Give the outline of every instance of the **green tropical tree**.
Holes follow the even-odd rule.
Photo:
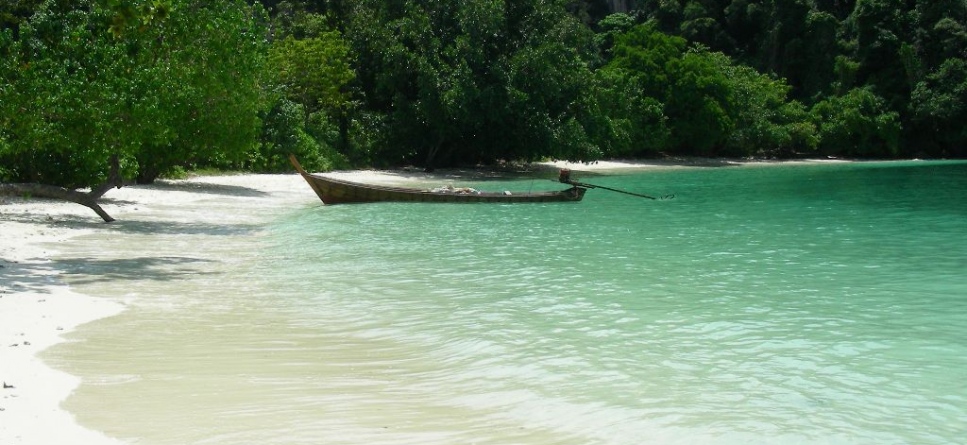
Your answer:
[[[633,138],[630,145],[654,152],[692,150],[710,150],[724,129],[715,123],[706,130],[695,134],[688,129],[702,125],[698,120],[706,121],[722,108],[711,104],[705,94],[715,88],[713,83],[706,84],[708,90],[700,91],[688,86],[698,87],[699,77],[709,73],[695,73],[697,57],[689,57],[686,61],[687,43],[683,38],[670,36],[659,31],[651,24],[637,26],[616,38],[611,62],[601,70],[605,78],[613,80],[608,87],[621,91],[617,98],[612,99],[612,103],[639,102],[633,109],[636,117],[643,119],[632,124],[639,128],[649,128],[651,123],[667,126],[667,132],[651,130],[637,136],[666,134],[657,138]],[[661,110],[661,116],[649,115],[648,108],[654,111]],[[628,113],[621,113],[614,116],[619,119]]]
[[[7,165],[4,181],[22,183],[40,183],[69,192],[83,186],[105,191],[104,184],[119,185],[121,173],[147,183],[172,166],[195,163],[216,163],[237,157],[254,144],[261,98],[260,80],[264,37],[257,10],[240,1],[226,0],[204,2],[185,0],[126,2],[76,1],[71,3],[49,0],[39,4],[27,20],[2,30],[0,49],[5,56],[0,81],[0,164]]]
[[[664,113],[664,104],[654,97],[642,94],[644,88],[641,77],[629,70],[613,67],[597,70],[598,86],[598,112],[602,121],[597,127],[595,137],[607,157],[653,157],[669,150],[670,131],[667,118]]]
[[[637,26],[616,38],[611,62],[599,71],[610,81],[608,88],[622,93],[611,95],[611,103],[621,105],[610,110],[616,122],[623,122],[634,114],[644,119],[635,122],[634,127],[647,130],[631,135],[631,146],[648,147],[648,151],[712,156],[723,155],[736,156],[792,154],[812,150],[816,144],[815,130],[803,105],[788,98],[790,87],[783,82],[736,63],[729,56],[700,47],[688,47],[686,40],[660,32],[652,23]],[[628,112],[629,104],[638,103],[635,112]]]
[[[927,75],[924,80],[917,84],[912,94],[913,125],[918,136],[918,145],[910,150],[913,155],[930,154],[948,157],[967,157],[967,128],[964,124],[967,120],[967,62],[962,58],[949,58],[937,70]]]
[[[272,43],[268,57],[273,104],[265,119],[260,149],[257,156],[265,159],[249,164],[254,167],[271,170],[288,169],[287,154],[296,154],[307,169],[326,170],[345,163],[345,157],[336,151],[348,152],[349,114],[354,111],[350,83],[355,76],[350,64],[349,47],[338,31],[318,31],[315,36],[297,39],[290,35]],[[298,121],[290,119],[297,114],[302,117]],[[278,138],[284,133],[294,137]]]
[[[505,1],[473,0],[461,2],[381,1],[361,1],[354,11],[347,33],[357,57],[358,84],[367,109],[378,114],[379,153],[389,163],[413,162],[430,167],[449,164],[490,162],[501,159],[531,160],[546,157],[593,159],[601,153],[588,134],[593,78],[590,68],[592,33],[565,10],[565,1]]]
[[[841,96],[835,96],[825,99],[814,105],[811,111],[818,128],[820,138],[819,149],[822,154],[855,157],[893,157],[898,153],[900,144],[901,125],[898,113],[889,110],[884,100],[867,88],[856,88]]]
[[[349,62],[349,48],[338,32],[330,31],[311,38],[297,39],[290,36],[273,44],[269,53],[269,65],[276,78],[276,82],[283,86],[285,94],[289,99],[303,105],[309,113],[326,110],[333,114],[346,107],[350,99],[346,86],[355,78]]]
[[[165,140],[145,142],[136,153],[139,182],[150,182],[175,166],[228,166],[241,162],[256,146],[260,122],[259,113],[265,106],[263,85],[266,48],[264,24],[267,20],[261,9],[251,7],[241,0],[172,0],[167,5],[159,2],[145,2],[140,11],[153,11],[154,5],[165,5],[167,12],[161,17],[152,18],[156,26],[143,26],[146,21],[144,12],[135,22],[124,21],[117,31],[123,40],[136,47],[132,58],[133,72],[142,73],[147,89],[141,91],[143,100],[156,102],[160,114],[159,118],[169,137]]]
[[[136,106],[130,93],[137,87],[136,78],[120,75],[126,68],[126,48],[116,43],[106,30],[111,15],[96,9],[92,2],[82,1],[68,6],[49,1],[38,7],[29,21],[20,24],[16,40],[8,28],[3,39],[5,60],[0,99],[4,137],[7,143],[1,156],[5,164],[11,166],[9,180],[44,183],[63,186],[70,189],[91,186],[104,181],[109,170],[109,160],[113,157],[131,157],[138,147],[133,141],[161,136],[161,130],[147,121],[144,125],[132,125],[148,110]]]
[[[711,55],[729,82],[732,93],[732,104],[729,112],[735,127],[727,137],[721,153],[733,156],[794,156],[811,153],[817,148],[818,136],[805,106],[797,101],[788,99],[792,87],[784,82],[758,72],[750,67],[736,64],[725,55],[719,53]]]

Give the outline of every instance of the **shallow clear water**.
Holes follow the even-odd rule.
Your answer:
[[[626,444],[655,443],[959,444],[967,430],[967,164],[913,162],[677,169],[581,178],[589,182],[676,198],[654,202],[594,189],[578,204],[478,205],[394,204],[322,207],[314,203],[281,214],[269,225],[230,230],[174,230],[170,233],[113,235],[119,246],[164,258],[137,265],[132,276],[111,275],[110,270],[133,270],[106,259],[87,261],[73,284],[82,291],[126,300],[131,310],[80,329],[77,342],[54,349],[54,360],[87,381],[66,404],[83,424],[143,444],[335,443]],[[531,180],[496,184],[510,190],[533,187]]]

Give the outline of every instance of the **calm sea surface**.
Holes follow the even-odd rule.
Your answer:
[[[82,376],[86,383],[65,403],[83,425],[143,444],[956,444],[967,438],[967,163],[912,162],[676,169],[582,177],[586,182],[675,198],[656,202],[592,189],[582,203],[503,205],[385,204],[323,207],[315,202],[280,212],[268,226],[111,234],[118,258],[91,258],[76,267],[75,289],[128,302],[127,312],[86,326],[47,355],[58,367]],[[503,181],[477,184],[479,188],[518,190],[556,187],[548,181]],[[157,258],[127,265],[148,253]]]

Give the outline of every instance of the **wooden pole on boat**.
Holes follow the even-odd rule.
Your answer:
[[[570,184],[581,187],[592,189],[602,189],[624,194],[654,200],[660,199],[659,198],[643,194],[636,193],[613,188],[578,182],[570,182]]]
[[[670,196],[664,196],[660,198],[643,194],[631,192],[614,188],[603,186],[574,181],[570,179],[570,169],[562,169],[559,178],[559,182],[570,184],[579,187],[590,189],[602,189],[615,192],[653,200],[664,199],[670,199]]]

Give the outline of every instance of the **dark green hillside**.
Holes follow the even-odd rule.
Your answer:
[[[409,164],[432,167],[555,158],[582,161],[613,157],[647,157],[672,155],[780,157],[835,156],[872,158],[967,157],[967,1],[799,0],[782,1],[726,0],[542,0],[441,2],[413,0],[246,1],[236,0],[40,1],[20,0],[0,3],[0,182],[43,183],[73,188],[104,182],[115,159],[125,180],[148,183],[163,174],[201,167],[274,171],[288,170],[283,155],[297,153],[310,170]]]

